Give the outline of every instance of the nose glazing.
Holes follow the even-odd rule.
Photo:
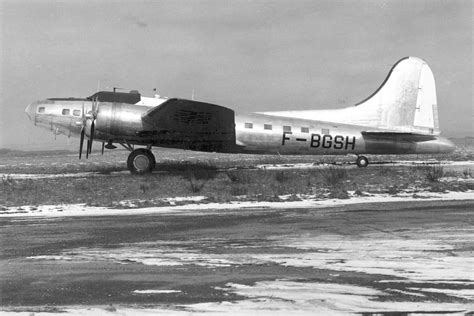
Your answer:
[[[36,111],[36,109],[38,102],[36,101],[27,106],[25,110],[26,114],[29,118],[30,120],[34,120]]]

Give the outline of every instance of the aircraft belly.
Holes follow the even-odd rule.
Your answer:
[[[395,137],[383,139],[380,139],[365,137],[365,153],[370,154],[404,154],[415,153],[417,146],[416,142],[399,139]]]
[[[242,131],[237,131],[236,135],[237,139],[237,143],[243,147],[244,151],[249,152],[257,152],[276,153],[280,150],[281,142],[281,136],[277,134],[271,133],[258,133]]]
[[[455,145],[448,140],[441,137],[434,137],[434,139],[425,139],[414,136],[400,134],[400,135],[395,134],[390,136],[375,136],[377,135],[364,136],[365,146],[365,153],[370,154],[418,154],[441,153],[448,153],[454,151]]]

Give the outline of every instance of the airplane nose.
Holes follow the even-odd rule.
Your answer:
[[[34,120],[36,114],[36,110],[38,102],[36,101],[27,106],[25,110],[26,114],[29,118],[30,120]]]

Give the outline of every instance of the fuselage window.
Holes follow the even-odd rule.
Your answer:
[[[73,109],[73,115],[76,116],[80,116],[81,114],[81,110],[79,110],[75,109],[74,111]]]
[[[307,127],[301,127],[301,133],[309,133],[309,128]]]
[[[70,109],[62,109],[62,115],[70,115]]]
[[[283,126],[283,131],[286,132],[291,132],[291,126]]]
[[[270,124],[264,124],[264,129],[267,130],[272,130],[272,125]]]
[[[329,129],[322,129],[321,132],[323,135],[329,135],[330,134]]]
[[[252,129],[253,127],[253,123],[245,123],[245,128],[247,128]]]
[[[45,111],[45,107],[39,107],[38,109],[38,113],[44,113]]]

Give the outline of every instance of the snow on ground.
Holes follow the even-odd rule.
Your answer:
[[[427,160],[422,161],[418,160],[404,160],[402,161],[376,162],[371,162],[370,165],[397,166],[405,166],[440,165],[449,170],[452,168],[457,169],[461,167],[474,167],[474,161],[449,161]],[[261,169],[275,170],[282,169],[307,169],[322,168],[332,166],[334,164],[322,163],[284,163],[282,164],[264,164],[256,165],[256,168]],[[357,167],[355,164],[351,166],[356,169]]]
[[[160,214],[164,215],[178,213],[191,215],[208,214],[215,212],[222,212],[248,208],[263,209],[284,209],[307,208],[322,208],[364,203],[397,202],[415,201],[421,199],[425,201],[474,200],[474,190],[464,192],[453,192],[443,193],[421,192],[416,194],[416,199],[411,193],[394,195],[384,194],[372,194],[369,196],[356,196],[352,193],[351,199],[333,199],[317,200],[315,196],[301,196],[301,201],[264,202],[248,201],[232,201],[228,203],[197,203],[206,199],[201,196],[168,198],[163,200],[171,204],[171,206],[139,208],[129,208],[134,206],[132,202],[128,201],[122,201],[118,204],[128,208],[124,209],[112,209],[105,207],[86,206],[85,204],[70,204],[52,205],[4,207],[0,212],[0,217],[55,217],[72,216],[104,216],[109,215]],[[189,201],[191,204],[173,206],[175,202],[184,202]],[[280,198],[285,199],[285,195]]]
[[[385,296],[383,292],[365,287],[341,284],[298,282],[287,280],[275,280],[258,282],[252,286],[237,284],[227,284],[229,291],[249,298],[230,305],[221,304],[207,305],[205,311],[211,311],[220,313],[246,311],[253,314],[257,310],[259,314],[270,315],[272,311],[278,315],[292,314],[295,309],[303,314],[310,315],[316,313],[339,314],[393,311],[407,311],[411,312],[422,311],[466,311],[466,304],[452,303],[420,302],[407,302],[375,301],[377,296]],[[197,304],[193,307],[199,310],[201,304]]]
[[[110,172],[109,174],[105,174],[100,172],[88,172],[68,173],[46,174],[21,173],[11,173],[7,174],[3,173],[0,173],[0,178],[12,180],[25,180],[30,179],[34,180],[41,179],[45,179],[68,178],[83,178],[93,176],[106,176],[124,174],[129,174],[129,171],[120,171],[118,172]]]
[[[289,248],[298,250],[287,253],[276,252],[227,254],[202,251],[202,240],[195,240],[196,245],[177,242],[152,242],[124,244],[117,248],[76,248],[57,255],[30,257],[26,260],[79,261],[110,261],[122,264],[137,263],[164,266],[197,265],[212,268],[236,265],[274,263],[285,266],[308,267],[338,271],[349,271],[387,276],[378,283],[386,284],[387,288],[383,291],[368,287],[341,284],[317,283],[306,281],[279,280],[258,282],[252,285],[229,283],[222,290],[247,297],[242,300],[147,308],[128,306],[74,306],[64,308],[69,315],[149,315],[153,314],[174,315],[187,315],[191,313],[210,313],[226,315],[256,314],[261,315],[311,315],[318,314],[345,315],[349,313],[402,311],[413,312],[452,312],[459,315],[474,310],[473,271],[474,259],[469,251],[460,251],[453,248],[453,240],[458,244],[470,244],[474,238],[474,228],[461,230],[435,227],[423,232],[422,239],[402,234],[395,235],[374,231],[357,237],[340,235],[295,235],[275,236],[252,246]],[[303,201],[273,202],[198,203],[205,197],[189,197],[166,199],[169,203],[188,201],[194,203],[186,205],[132,209],[110,209],[103,207],[91,207],[80,204],[10,207],[0,211],[0,217],[27,217],[94,216],[144,214],[187,214],[192,215],[228,212],[244,208],[267,209],[323,208],[351,204],[416,200],[411,193],[392,196],[385,194],[376,194],[369,196],[352,196],[347,200],[328,199],[319,201],[307,196]],[[437,293],[471,301],[463,304],[431,301],[381,301],[377,298],[397,292],[401,294],[421,298]],[[418,197],[431,201],[444,200],[474,200],[474,191],[464,192],[434,193],[417,193]],[[178,290],[165,290],[149,289],[132,291],[137,295],[180,294]],[[16,312],[1,311],[6,315],[30,315],[30,312]],[[400,283],[406,285],[403,289],[389,287]],[[38,310],[34,315],[52,315]]]
[[[183,291],[177,290],[155,290],[152,289],[148,290],[134,290],[133,293],[136,294],[167,294],[176,293],[180,293]]]
[[[474,259],[468,251],[457,251],[450,244],[455,240],[457,244],[470,244],[474,238],[474,228],[469,231],[461,231],[454,229],[439,228],[425,231],[422,238],[413,238],[413,236],[394,236],[378,231],[360,236],[330,235],[290,235],[276,236],[265,241],[256,242],[248,246],[294,250],[289,253],[267,251],[263,253],[213,253],[209,251],[202,251],[202,247],[206,245],[206,241],[198,240],[191,242],[165,242],[161,241],[124,244],[117,248],[75,248],[57,255],[28,257],[27,260],[78,261],[96,262],[101,261],[109,261],[122,264],[139,263],[146,265],[165,266],[194,265],[212,268],[236,265],[276,263],[283,266],[300,267],[312,267],[318,269],[330,269],[336,271],[350,271],[376,275],[384,275],[388,278],[385,282],[397,278],[411,282],[427,281],[431,284],[452,285],[455,280],[462,280],[464,286],[473,286],[474,276],[472,270]],[[457,255],[448,255],[455,250]]]
[[[474,300],[474,289],[462,289],[454,290],[450,289],[430,288],[421,288],[411,287],[407,289],[409,289],[418,291],[423,290],[421,291],[428,292],[441,293],[446,294],[450,296],[454,296],[466,299],[473,300]]]
[[[274,262],[282,265],[300,267],[312,267],[322,269],[329,268],[338,271],[350,271],[391,276],[412,281],[433,281],[441,283],[453,280],[466,280],[474,282],[474,275],[472,268],[474,264],[474,259],[469,253],[457,252],[455,256],[447,256],[446,252],[455,251],[449,243],[454,240],[458,243],[470,244],[474,238],[474,228],[469,231],[448,230],[440,228],[429,231],[424,231],[424,238],[418,239],[408,236],[392,236],[379,232],[375,232],[357,237],[338,235],[324,235],[301,237],[284,236],[284,238],[276,237],[274,242],[277,246],[294,248],[304,250],[297,255],[265,254],[257,255],[260,261]]]
[[[434,313],[438,314],[445,313],[452,315],[462,315],[471,310],[474,306],[460,303],[416,302],[410,302],[374,301],[378,295],[383,297],[384,293],[377,290],[363,287],[343,284],[308,283],[285,280],[257,282],[254,286],[231,283],[226,284],[225,290],[247,297],[247,299],[231,302],[227,301],[181,305],[173,306],[157,306],[153,308],[135,308],[127,306],[81,307],[68,307],[64,308],[68,315],[173,315],[206,314],[211,313],[217,315],[267,315],[271,316],[286,315],[313,315],[317,314],[334,315],[345,315],[357,313],[375,313],[399,311],[427,314]],[[3,312],[7,315],[29,315],[28,312],[21,313]],[[36,312],[35,315],[49,315],[46,313]]]
[[[204,303],[174,306],[171,311],[169,306],[147,309],[116,306],[118,313],[141,315],[156,313],[183,315],[190,313],[211,313],[229,315],[255,314],[264,315],[283,315],[290,314],[311,315],[315,313],[326,314],[342,314],[362,312],[405,311],[410,312],[457,312],[461,314],[474,310],[474,276],[473,272],[474,258],[469,250],[456,249],[454,245],[469,245],[474,239],[474,228],[434,226],[419,235],[410,230],[391,235],[377,229],[360,235],[320,234],[316,231],[303,234],[269,236],[266,240],[257,240],[241,249],[259,247],[269,250],[264,252],[251,251],[234,253],[210,252],[209,240],[198,239],[190,241],[153,241],[125,244],[115,248],[74,248],[57,255],[30,257],[26,260],[40,260],[84,262],[108,261],[120,264],[140,263],[145,265],[168,266],[197,265],[211,269],[230,266],[268,264],[296,267],[310,267],[334,270],[333,276],[337,279],[337,272],[354,272],[377,276],[384,291],[368,287],[334,283],[319,283],[308,280],[283,280],[263,281],[250,285],[231,283],[218,289],[246,297],[243,301]],[[465,299],[471,302],[457,303],[427,299],[433,294],[440,294],[457,299]],[[148,290],[134,290],[135,295],[173,294],[175,290]],[[394,293],[410,296],[416,299],[400,301],[380,300],[380,298]],[[67,311],[74,315],[88,314],[84,308],[72,308]],[[372,197],[364,197],[362,201],[367,202]],[[311,203],[327,203],[327,201],[312,201]],[[467,198],[461,194],[457,198]],[[97,308],[98,314],[104,310]],[[473,197],[471,192],[467,197]]]

